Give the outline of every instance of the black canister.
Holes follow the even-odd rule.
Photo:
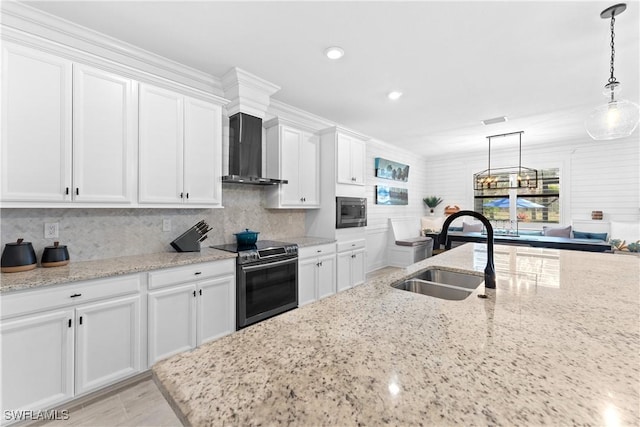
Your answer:
[[[21,237],[17,242],[7,243],[3,251],[0,262],[1,266],[1,271],[7,273],[26,271],[34,269],[37,265],[36,255],[31,242],[24,242]]]
[[[44,267],[50,267],[63,266],[69,264],[69,255],[68,250],[66,245],[60,245],[58,241],[56,241],[53,246],[47,246],[44,250],[41,259],[41,265]]]

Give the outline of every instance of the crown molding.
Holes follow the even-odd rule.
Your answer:
[[[246,113],[264,119],[268,107],[270,103],[270,97],[281,88],[280,87],[268,81],[237,67],[233,67],[226,73],[225,73],[221,79],[225,97],[231,100],[226,107],[229,115],[233,115],[239,112]]]
[[[306,125],[297,121],[282,117],[276,117],[263,122],[263,128],[268,129],[275,126],[282,125],[296,128],[296,129],[308,132],[314,134],[318,133],[318,129]]]
[[[222,84],[219,79],[206,73],[187,66],[106,35],[63,19],[27,5],[10,0],[2,0],[1,5],[1,12],[0,17],[3,29],[3,33],[10,28],[30,34],[52,42],[67,46],[137,69],[219,96],[223,96]]]
[[[334,133],[341,133],[361,140],[366,142],[370,140],[371,138],[365,135],[347,128],[340,126],[336,125],[322,130],[319,132],[321,136],[322,135]]]
[[[322,129],[335,125],[336,123],[322,117],[313,114],[275,99],[271,99],[271,102],[267,111],[269,115],[283,119],[287,119],[294,123],[297,123],[297,126],[304,126],[313,131],[313,132],[317,132]]]

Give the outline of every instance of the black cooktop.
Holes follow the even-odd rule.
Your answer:
[[[243,251],[260,251],[268,249],[280,248],[284,248],[286,246],[291,246],[294,244],[290,243],[277,241],[265,240],[261,240],[256,242],[256,244],[248,246],[239,246],[234,243],[230,244],[216,245],[212,245],[209,247],[216,249],[237,253]]]

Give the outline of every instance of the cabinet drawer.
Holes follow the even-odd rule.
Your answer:
[[[337,251],[340,252],[357,249],[364,248],[365,246],[365,239],[357,239],[359,240],[355,240],[343,242],[338,242],[337,245]]]
[[[148,280],[149,289],[154,289],[186,282],[198,281],[205,278],[231,274],[235,274],[235,259],[230,259],[226,260],[204,263],[194,264],[186,266],[154,271],[148,273],[149,281]]]
[[[304,247],[299,249],[299,258],[300,260],[315,256],[320,256],[335,253],[336,249],[335,243],[328,244],[314,246]]]
[[[2,318],[12,317],[95,300],[140,292],[141,278],[140,274],[131,275],[86,281],[70,284],[11,293],[2,297]]]

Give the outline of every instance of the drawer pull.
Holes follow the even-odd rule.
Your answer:
[[[80,316],[79,319],[79,324],[82,325],[83,323],[83,316]]]
[[[68,322],[68,327],[71,328],[72,326],[72,319],[69,319]]]
[[[321,250],[317,250],[317,253],[321,253],[323,251]]]
[[[74,298],[79,297],[83,294],[79,294],[77,293],[72,295],[71,294],[70,298]]]
[[[202,296],[202,289],[199,290],[199,295]]]
[[[203,273],[199,271],[197,272],[195,272],[194,275],[200,275]]]

